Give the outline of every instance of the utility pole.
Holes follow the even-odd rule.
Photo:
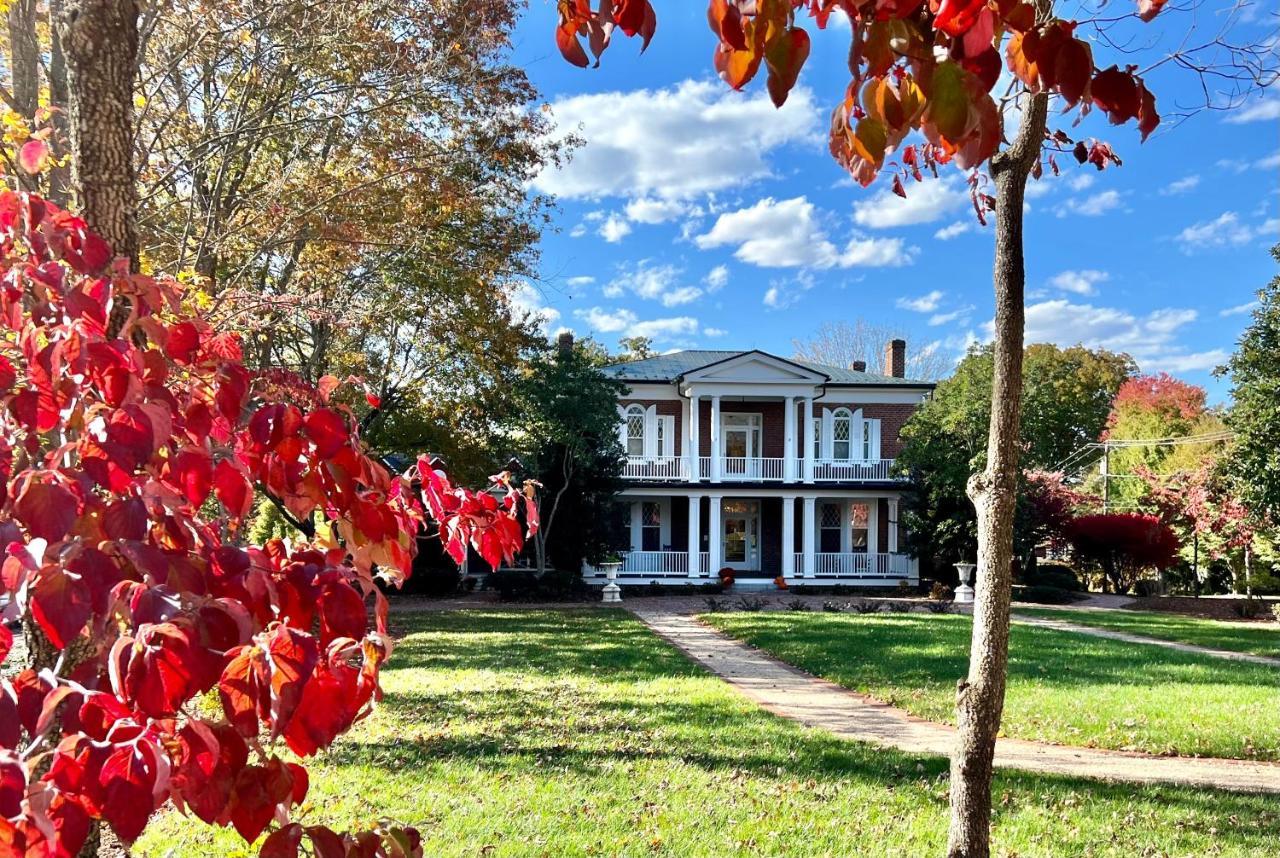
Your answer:
[[[1101,474],[1103,481],[1103,514],[1107,513],[1109,506],[1109,453],[1110,443],[1103,441],[1103,454],[1101,462]]]

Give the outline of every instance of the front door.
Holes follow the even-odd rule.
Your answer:
[[[722,566],[742,571],[758,571],[760,567],[759,558],[759,523],[758,504],[753,501],[725,501],[722,512]]]
[[[722,419],[723,423],[722,438],[723,459],[722,476],[726,478],[749,479],[758,478],[760,447],[760,431],[759,414],[725,414]]]

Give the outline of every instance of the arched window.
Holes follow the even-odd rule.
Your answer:
[[[832,417],[832,459],[846,461],[851,459],[852,443],[852,413],[847,409],[841,408],[834,411]]]
[[[625,412],[626,420],[626,454],[630,457],[640,457],[644,455],[645,437],[645,409],[641,406],[637,404],[628,407]]]

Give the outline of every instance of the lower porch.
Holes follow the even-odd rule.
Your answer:
[[[700,493],[670,495],[627,493],[620,497],[616,511],[622,542],[617,553],[623,561],[616,578],[622,585],[654,582],[700,584],[718,580],[721,569],[730,569],[739,582],[769,582],[780,576],[790,584],[862,584],[868,586],[893,586],[899,582],[918,583],[918,562],[898,550],[902,531],[897,517],[900,501],[897,495],[854,494],[832,495],[818,492],[746,496]],[[589,581],[603,582],[604,570],[587,565],[582,572]]]

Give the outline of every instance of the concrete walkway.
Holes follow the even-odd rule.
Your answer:
[[[635,605],[634,611],[652,630],[769,711],[811,727],[822,728],[844,738],[875,743],[913,753],[947,756],[951,751],[955,733],[951,727],[920,720],[899,710],[798,670],[701,623],[687,614]],[[995,763],[1000,767],[1089,778],[1144,783],[1162,783],[1253,792],[1280,793],[1280,764],[1187,757],[1163,757],[1104,750],[1060,746],[1001,738],[997,744]]]
[[[1276,667],[1280,667],[1280,658],[1207,647],[1091,626],[1045,617],[1022,615],[1015,612],[1012,616],[1012,621],[1021,624],[1040,626],[1063,631],[1082,634],[1124,642],[1158,646],[1190,654],[1203,655]]]

